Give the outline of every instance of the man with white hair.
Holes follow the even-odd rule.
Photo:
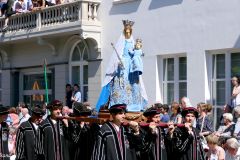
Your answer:
[[[187,97],[182,97],[181,100],[181,105],[182,109],[186,108],[187,107],[193,107],[191,103],[189,98]]]
[[[69,107],[67,106],[63,106],[62,111],[62,115],[65,116],[69,115],[70,114]]]
[[[223,121],[224,125],[220,126],[218,130],[215,134],[215,135],[223,137],[228,137],[233,136],[233,134],[235,127],[235,123],[233,121],[233,115],[230,113],[224,113],[223,116]]]
[[[30,117],[29,112],[27,108],[22,108],[22,110],[21,111],[23,116],[20,120],[20,124],[24,122],[28,121],[28,120],[31,116]]]
[[[225,159],[228,160],[240,160],[240,145],[236,139],[235,138],[231,138],[227,140],[226,143],[226,152]]]

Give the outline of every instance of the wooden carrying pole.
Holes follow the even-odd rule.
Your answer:
[[[93,123],[102,124],[108,121],[110,121],[110,119],[104,118],[98,118],[86,117],[82,116],[76,117],[69,117],[60,116],[56,117],[59,119],[63,119],[74,120],[84,122]],[[167,123],[163,123],[161,122],[157,124],[157,126],[163,128],[167,128],[168,126],[168,124]],[[139,122],[139,124],[138,122],[139,126],[144,127],[149,127],[149,123],[143,122]],[[129,120],[126,120],[123,124],[124,126],[128,126],[129,124]],[[174,124],[174,126],[179,127],[184,127],[184,124]]]

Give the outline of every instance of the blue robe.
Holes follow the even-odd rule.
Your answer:
[[[143,71],[143,63],[141,58],[142,54],[142,50],[140,49],[136,50],[135,49],[132,55],[133,56],[131,62],[130,69],[130,73],[132,73],[137,72],[139,76],[140,75],[141,75]]]
[[[111,88],[110,99],[110,106],[117,104],[121,104],[123,103],[127,104],[127,110],[129,111],[138,112],[142,110],[143,108],[143,104],[141,95],[140,90],[140,84],[138,83],[133,83],[136,82],[132,79],[134,78],[130,72],[132,64],[132,59],[129,53],[129,51],[133,49],[134,43],[133,45],[132,41],[125,40],[124,53],[123,51],[122,60],[124,68],[120,67],[115,76],[112,82]]]
[[[97,110],[101,107],[99,106],[105,105],[108,101],[109,103],[109,107],[116,104],[123,104],[121,103],[127,104],[127,109],[128,111],[137,112],[142,111],[145,104],[146,106],[146,100],[144,100],[141,94],[141,90],[140,83],[135,83],[134,77],[130,72],[132,64],[132,58],[129,52],[129,51],[133,50],[134,45],[133,41],[129,39],[125,39],[124,42],[123,52],[122,53],[121,60],[123,64],[123,68],[120,64],[118,67],[115,71],[112,79],[107,85],[103,87],[97,105]]]

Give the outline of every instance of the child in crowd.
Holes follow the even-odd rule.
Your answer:
[[[168,113],[169,107],[167,104],[163,104],[163,108],[162,113],[163,115],[160,120],[161,122],[168,123],[170,121],[170,117]]]
[[[217,145],[218,143],[219,137],[213,134],[211,134],[206,137],[208,138],[206,138],[209,149],[208,153],[207,154],[207,160],[224,160],[225,158],[225,152],[223,148]]]

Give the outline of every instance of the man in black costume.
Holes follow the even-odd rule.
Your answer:
[[[7,117],[9,112],[8,113],[8,108],[6,107],[0,106],[0,135],[1,133],[0,138],[0,160],[10,160],[10,158],[8,146],[9,131],[9,127],[7,123],[6,122]]]
[[[136,155],[135,148],[139,144],[141,143],[138,129],[134,130],[126,132],[122,124],[124,121],[126,109],[126,104],[117,104],[112,106],[111,106],[109,110],[110,114],[112,115],[113,121],[103,124],[98,134],[98,137],[95,144],[92,157],[92,160],[134,160],[136,159]],[[134,128],[138,128],[137,127],[131,126],[132,122],[131,124],[130,122],[130,127]]]
[[[166,153],[164,143],[164,130],[160,128],[160,127],[156,125],[159,124],[160,120],[160,111],[157,107],[153,106],[153,107],[147,109],[143,114],[147,119],[147,123],[149,123],[149,127],[141,127],[140,132],[140,134],[143,140],[143,144],[144,144],[140,151],[140,155],[139,159],[142,160],[165,160],[166,158]]]
[[[68,122],[68,120],[66,119],[59,120],[58,117],[61,113],[61,110],[63,106],[62,102],[58,100],[55,100],[50,103],[49,103],[47,107],[50,111],[52,115],[49,116],[40,124],[39,129],[39,133],[37,139],[37,145],[36,147],[37,151],[38,159],[51,160],[69,160],[69,153],[67,139],[69,139]]]
[[[198,110],[192,107],[188,107],[183,109],[182,113],[183,119],[184,117],[185,122],[183,127],[175,127],[173,123],[169,123],[168,132],[165,138],[165,144],[167,152],[167,159],[182,160],[204,160],[204,153],[201,145],[199,142],[199,131],[195,128],[193,126],[194,119],[198,117]]]
[[[35,147],[36,147],[35,144],[38,131],[39,124],[41,123],[42,119],[42,117],[45,113],[42,109],[38,107],[33,107],[35,108],[31,109],[32,113],[32,115],[30,119],[28,121],[24,122],[19,126],[16,137],[16,160],[36,160]]]
[[[95,141],[97,136],[97,132],[99,131],[100,127],[98,124],[92,123],[94,124],[89,124],[75,120],[71,120],[70,122],[69,120],[69,131],[71,134],[71,140],[72,140],[70,148],[70,156],[72,160],[77,160],[81,159],[86,160],[90,160],[91,158],[92,153],[94,144]],[[73,114],[69,116],[72,116],[77,117],[81,116],[86,117],[91,115],[91,109],[82,103],[78,102],[75,102],[73,108]]]

